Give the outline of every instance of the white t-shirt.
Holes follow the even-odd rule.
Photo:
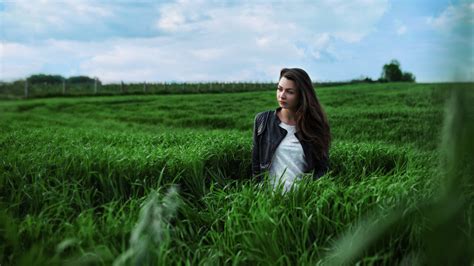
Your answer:
[[[288,191],[296,180],[300,179],[306,165],[304,152],[300,142],[295,135],[295,127],[281,122],[279,126],[283,128],[288,132],[277,148],[273,157],[269,172],[272,185],[275,187],[281,182],[283,183],[284,191]]]

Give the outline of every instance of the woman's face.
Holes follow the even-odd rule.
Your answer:
[[[282,77],[279,82],[278,84],[277,93],[277,100],[279,104],[280,107],[296,111],[297,107],[298,107],[299,97],[299,92],[294,81],[290,80],[285,77]]]

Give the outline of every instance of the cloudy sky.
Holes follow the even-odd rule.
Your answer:
[[[281,67],[300,67],[306,69],[314,81],[342,81],[366,76],[376,79],[380,76],[382,65],[393,59],[399,59],[402,70],[412,72],[419,82],[464,81],[474,79],[473,33],[474,29],[474,1],[455,0],[388,0],[230,1],[198,1],[66,0],[11,1],[0,0],[0,80],[9,81],[37,73],[58,74],[65,76],[85,75],[98,77],[104,82],[210,81],[276,81]]]

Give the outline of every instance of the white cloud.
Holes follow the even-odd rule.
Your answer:
[[[446,8],[442,13],[437,16],[431,16],[426,19],[427,24],[440,31],[445,32],[451,32],[460,28],[470,28],[471,30],[474,25],[474,4],[472,3],[463,2],[457,5],[451,5]]]
[[[314,16],[315,19],[322,18],[316,25],[319,24],[327,29],[326,31],[331,33],[337,38],[350,43],[360,42],[363,38],[375,30],[376,23],[389,8],[389,3],[385,0],[380,1],[374,0],[358,0],[354,1],[334,0],[326,0],[319,4],[315,5],[305,11],[308,16]]]
[[[158,13],[153,11],[159,6],[153,2],[145,3],[141,2],[111,1],[73,0],[48,0],[32,1],[18,0],[16,1],[0,1],[0,14],[2,22],[2,40],[16,42],[34,42],[49,39],[59,39],[87,41],[129,36],[136,37],[150,36],[157,33],[149,24],[152,17],[156,17]]]
[[[162,29],[166,31],[174,31],[178,29],[185,23],[185,19],[183,15],[179,10],[174,8],[166,7],[161,10],[161,18],[158,20],[157,25],[160,29]]]
[[[439,60],[445,70],[445,75],[450,75],[445,79],[457,81],[474,81],[473,71],[474,59],[473,47],[474,39],[474,4],[469,1],[462,1],[456,4],[451,4],[447,7],[438,15],[426,18],[426,23],[439,34],[440,38],[439,44],[443,46],[440,50],[443,54],[439,56]]]
[[[401,21],[397,19],[394,23],[395,25],[397,35],[402,35],[406,33],[407,29],[406,25]]]
[[[5,29],[19,31],[24,34],[41,35],[46,36],[51,33],[72,30],[76,30],[76,27],[83,26],[91,26],[105,18],[112,17],[113,14],[110,8],[98,2],[84,0],[70,1],[50,1],[44,0],[36,2],[18,0],[14,2],[4,2],[4,9],[1,13],[3,22],[10,27],[15,27],[15,29]]]
[[[16,43],[8,43],[0,42],[0,80],[7,80],[13,78],[19,78],[24,76],[30,73],[35,72],[41,69],[43,62],[37,58],[37,55],[34,48],[24,45]],[[20,59],[18,55],[22,55]],[[13,64],[9,62],[14,62]]]
[[[317,49],[325,49],[329,45],[330,39],[330,35],[327,33],[323,33],[318,35],[314,38],[313,46]]]
[[[72,41],[45,40],[34,44],[26,44],[2,41],[0,43],[0,56],[2,64],[0,71],[0,80],[8,80],[21,78],[36,73],[48,73],[68,75],[78,74],[79,68],[77,64],[91,56],[92,54],[99,53],[107,48],[98,43],[87,43]]]
[[[398,35],[402,35],[406,33],[407,29],[408,28],[404,25],[402,25],[398,27],[396,32],[397,32]]]
[[[151,10],[146,21],[151,23],[140,28],[148,27],[156,31],[153,37],[129,37],[136,28],[129,29],[119,28],[114,30],[106,26],[128,21],[127,25],[141,22],[141,17],[128,17],[127,8],[111,2],[79,0],[75,1],[55,1],[33,2],[22,1],[9,4],[3,12],[12,27],[10,39],[1,41],[7,48],[2,56],[2,61],[5,66],[1,74],[2,78],[15,78],[41,71],[63,71],[72,75],[81,74],[100,77],[105,82],[127,81],[190,80],[274,80],[283,66],[300,65],[306,60],[345,59],[334,47],[334,42],[353,43],[359,42],[374,30],[378,21],[388,8],[388,0],[366,0],[348,1],[336,0],[302,1],[291,5],[281,2],[274,2],[270,4],[246,2],[240,5],[216,1],[179,1],[171,3],[140,3],[145,6],[139,11]],[[106,32],[107,38],[72,39],[62,33],[87,34],[89,30]],[[33,42],[21,44],[19,35],[34,35]],[[22,49],[27,52],[18,52],[11,48]],[[25,17],[19,21],[13,17]]]
[[[222,59],[225,54],[225,49],[221,48],[206,48],[202,49],[198,49],[191,51],[191,53],[196,59],[206,61],[214,60],[218,59]]]
[[[270,44],[271,40],[270,38],[266,36],[262,36],[262,37],[257,38],[256,42],[258,46],[263,48],[264,47],[268,46]]]

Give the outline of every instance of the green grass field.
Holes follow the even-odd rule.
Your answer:
[[[430,224],[430,213],[419,206],[436,198],[442,192],[441,150],[445,103],[453,88],[472,88],[472,84],[362,84],[317,89],[317,94],[329,117],[333,140],[330,152],[331,173],[316,181],[304,179],[298,190],[282,195],[253,180],[250,173],[253,118],[256,113],[276,108],[275,91],[212,94],[107,96],[72,98],[52,98],[0,101],[0,265],[78,264],[116,265],[143,264],[256,264],[325,264],[337,259],[352,263],[371,264],[426,263],[434,252],[429,243],[445,241],[436,234],[425,235],[435,226]],[[468,204],[454,224],[464,226],[464,236],[468,242],[464,249],[472,247],[473,204]],[[344,249],[344,237],[350,238],[352,230],[363,227],[364,221],[374,226],[358,237],[363,240]],[[462,253],[452,255],[472,264],[472,253]],[[392,214],[405,205],[403,216]],[[471,190],[466,190],[466,199],[472,199]]]

